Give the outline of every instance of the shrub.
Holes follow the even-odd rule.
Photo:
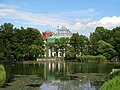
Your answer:
[[[109,80],[102,85],[100,89],[101,90],[119,90],[120,88],[120,77],[118,76],[114,77],[113,79]]]
[[[0,86],[1,86],[5,83],[6,77],[5,69],[0,63]]]
[[[76,58],[78,60],[76,61],[85,62],[103,62],[104,61],[105,63],[106,59],[104,56],[100,55],[98,56],[80,56]]]

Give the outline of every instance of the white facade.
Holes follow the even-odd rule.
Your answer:
[[[65,38],[70,38],[72,36],[72,32],[68,29],[65,27],[60,28],[62,29],[57,29],[55,33],[53,33],[53,35],[48,39],[46,49],[46,55],[44,56],[49,57],[56,57],[57,56],[55,51],[54,50],[54,49],[51,50],[49,46],[49,44],[54,43],[55,43],[55,39],[59,39],[64,37]],[[58,57],[62,57],[65,57],[65,49],[63,55],[64,56],[62,56],[62,52],[61,54],[60,50],[58,50]],[[53,43],[53,41],[54,41],[54,42]]]

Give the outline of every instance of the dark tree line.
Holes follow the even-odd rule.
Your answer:
[[[108,60],[110,60],[114,57],[116,57],[116,56],[120,58],[120,27],[117,27],[111,30],[106,29],[103,27],[97,27],[93,33],[91,33],[89,38],[83,35],[79,35],[78,33],[74,33],[71,38],[60,38],[58,41],[56,38],[55,43],[53,43],[49,44],[49,47],[51,50],[56,52],[56,56],[58,56],[58,52],[60,51],[61,52],[61,56],[64,56],[65,53],[65,57],[69,59],[74,59],[79,56],[91,55],[94,56],[101,55],[105,56]],[[26,29],[22,27],[20,29],[16,28],[10,23],[4,23],[4,24],[0,26],[0,61],[10,61],[10,62],[26,60],[34,60],[38,58],[39,57],[43,57],[45,52],[44,51],[44,45],[43,41],[42,36],[38,29],[32,28],[26,28]],[[51,55],[52,57],[52,52]]]
[[[34,28],[28,28],[24,29],[22,26],[20,29],[16,28],[15,29],[11,23],[4,23],[4,24],[0,26],[0,59],[2,62],[5,61],[11,62],[25,60],[33,60],[39,57],[42,57],[44,53],[43,46],[44,42],[43,44],[42,36],[39,31],[40,30],[38,30]]]

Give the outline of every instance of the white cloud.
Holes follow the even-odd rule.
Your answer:
[[[91,25],[98,26],[102,26],[106,28],[118,26],[120,26],[120,17],[118,16],[115,16],[111,17],[104,17],[98,21],[90,23]]]
[[[89,8],[89,9],[80,10],[67,12],[64,12],[60,15],[65,15],[75,17],[73,16],[82,17],[92,17],[97,15],[101,13],[99,12],[95,12],[97,11],[93,8]]]
[[[96,27],[101,26],[105,27],[106,28],[111,28],[115,27],[120,26],[120,16],[115,16],[111,17],[104,17],[99,20],[95,21],[91,21],[89,18],[87,23],[85,23],[87,20],[84,21],[84,19],[79,21],[76,21],[75,24],[68,26],[70,29],[77,30],[84,30],[93,29],[93,31]]]
[[[19,8],[19,7],[12,5],[4,4],[0,3],[0,8],[9,8],[7,9],[12,8],[17,8],[15,9]]]
[[[0,4],[0,17],[3,18],[1,17],[13,20],[15,23],[19,23],[33,25],[41,25],[53,27],[57,27],[58,25],[61,26],[65,26],[72,30],[72,31],[76,31],[78,32],[82,30],[87,31],[93,29],[93,30],[98,26],[104,26],[102,27],[108,28],[113,27],[120,26],[120,16],[104,17],[99,20],[93,21],[92,19],[88,18],[80,18],[76,16],[76,18],[65,17],[65,12],[62,16],[62,14],[51,14],[35,13],[19,10],[21,9],[15,6],[11,5]],[[70,12],[66,12],[66,14],[70,14],[71,12],[71,15],[79,15],[77,14],[82,15],[89,14],[89,16],[92,15],[97,15],[94,9],[86,9],[88,10],[84,10],[77,12],[79,11]],[[91,13],[93,12],[94,14]]]
[[[27,23],[34,25],[44,25],[56,27],[56,26],[61,25],[61,26],[64,25],[68,25],[69,22],[67,20],[61,19],[58,18],[57,15],[46,14],[36,13],[29,12],[25,11],[22,11],[18,9],[11,7],[11,4],[9,8],[9,5],[4,5],[3,3],[0,7],[2,7],[2,9],[0,9],[0,16],[7,16],[5,17],[10,19],[17,20],[22,20],[23,22],[24,24],[24,22]]]

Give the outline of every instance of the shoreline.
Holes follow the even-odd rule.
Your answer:
[[[20,63],[27,64],[33,64],[46,63],[64,63],[77,64],[81,64],[79,63],[84,64],[87,63],[85,64],[91,63],[95,63],[97,62],[82,62],[72,61],[68,61],[54,60],[42,60],[38,61],[24,61]],[[120,64],[120,62],[100,62],[100,63],[96,63],[98,64]]]

